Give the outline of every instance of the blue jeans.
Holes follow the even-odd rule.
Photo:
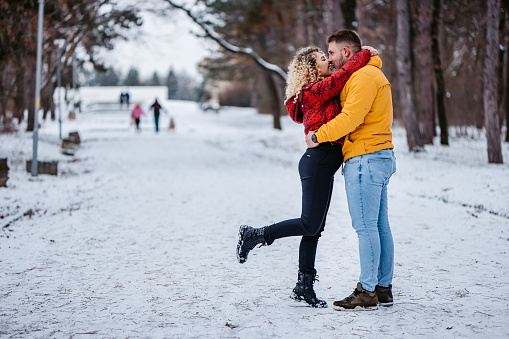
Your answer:
[[[376,285],[387,287],[392,283],[394,263],[394,244],[388,218],[387,186],[390,178],[396,170],[396,161],[392,148],[354,157],[347,160],[344,169],[345,185],[350,215],[352,220],[352,225],[358,235],[361,272],[359,280],[365,290],[374,291]]]

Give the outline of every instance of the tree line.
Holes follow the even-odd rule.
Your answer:
[[[422,150],[424,145],[431,144],[438,132],[441,145],[449,144],[448,130],[452,127],[472,126],[487,132],[489,162],[501,163],[502,128],[509,119],[508,97],[509,0],[417,0],[254,0],[250,1],[230,0],[197,0],[197,6],[188,10],[188,15],[201,24],[207,36],[220,43],[219,54],[204,60],[200,66],[208,79],[228,80],[247,85],[248,91],[244,95],[255,99],[251,100],[261,111],[274,114],[274,128],[281,128],[279,117],[284,113],[283,96],[284,81],[269,67],[265,67],[252,57],[228,47],[227,43],[239,48],[250,48],[266,61],[285,70],[291,57],[301,46],[316,45],[327,52],[326,37],[341,27],[358,31],[364,44],[373,46],[380,51],[384,71],[392,85],[395,117],[404,123],[409,149],[413,151]],[[174,0],[164,0],[175,8],[182,9]],[[505,141],[509,142],[509,132],[506,127]],[[208,34],[207,28],[217,35]]]
[[[150,77],[144,79],[140,77],[139,70],[135,67],[131,67],[125,75],[111,67],[104,70],[95,70],[85,75],[85,79],[82,85],[91,86],[166,86],[168,90],[167,98],[177,100],[200,101],[203,95],[203,86],[205,85],[184,71],[179,71],[171,67],[165,77],[161,77],[155,70]]]
[[[364,44],[378,48],[384,64],[383,69],[392,85],[395,118],[404,123],[409,149],[416,152],[432,142],[438,133],[441,144],[448,145],[448,129],[470,126],[487,131],[489,162],[502,162],[501,149],[502,132],[505,125],[505,141],[508,142],[509,98],[509,0],[276,0],[197,0],[187,9],[170,0],[151,0],[155,4],[164,3],[173,8],[188,10],[188,15],[203,27],[205,36],[220,43],[218,51],[201,62],[200,68],[205,80],[226,80],[235,85],[235,97],[238,102],[249,103],[263,112],[274,114],[274,128],[281,128],[279,120],[284,111],[283,98],[285,71],[293,54],[303,46],[316,45],[327,51],[326,37],[341,27],[358,30]],[[112,48],[114,39],[125,37],[125,31],[142,23],[137,9],[133,7],[120,8],[111,0],[46,0],[45,4],[41,108],[46,112],[54,111],[53,94],[56,84],[56,64],[61,61],[64,87],[72,82],[71,61],[77,48],[87,57],[77,61],[79,65],[89,61],[97,71],[109,71],[93,57],[96,47]],[[28,109],[28,130],[33,129],[37,22],[37,2],[33,0],[0,0],[0,122],[5,124],[16,118],[21,122],[24,110]]]
[[[111,0],[46,0],[44,8],[42,58],[41,88],[40,105],[45,117],[48,112],[55,118],[55,107],[53,96],[56,87],[57,66],[59,60],[62,66],[62,85],[68,87],[72,82],[72,61],[77,48],[85,58],[77,60],[77,64],[90,63],[98,70],[105,70],[105,66],[94,58],[97,47],[111,49],[115,39],[124,38],[127,30],[143,23],[135,7],[120,8]],[[0,0],[0,8],[2,12],[0,16],[0,121],[5,127],[15,118],[20,122],[24,119],[24,111],[28,109],[27,130],[33,130],[35,102],[35,80],[38,10],[38,2],[33,0]]]

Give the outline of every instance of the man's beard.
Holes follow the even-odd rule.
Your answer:
[[[341,68],[347,61],[347,59],[345,57],[341,56],[341,57],[334,66],[336,69],[337,70]]]

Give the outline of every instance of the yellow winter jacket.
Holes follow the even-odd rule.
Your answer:
[[[393,148],[391,127],[393,120],[393,113],[391,85],[381,70],[382,62],[378,56],[373,56],[367,65],[352,74],[340,94],[342,112],[326,124],[322,125],[315,133],[318,142],[324,142],[337,140],[342,137],[346,136],[343,148],[344,161],[356,156],[375,152],[380,150]]]

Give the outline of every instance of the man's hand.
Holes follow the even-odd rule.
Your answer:
[[[306,143],[308,147],[309,148],[313,148],[319,145],[319,143],[317,143],[313,142],[311,138],[314,133],[314,131],[309,131],[305,138],[306,139]]]

